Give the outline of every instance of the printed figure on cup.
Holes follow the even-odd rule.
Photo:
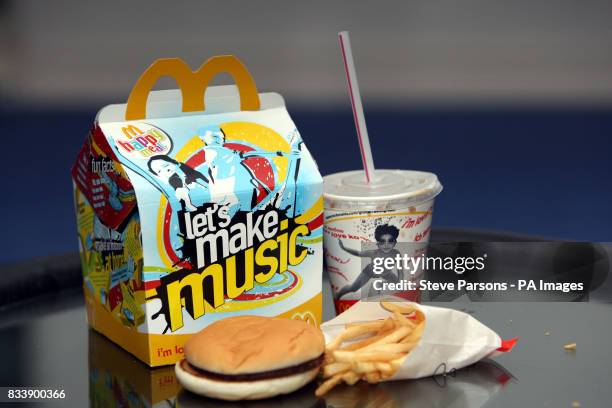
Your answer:
[[[391,270],[387,269],[379,275],[374,272],[374,259],[381,258],[385,259],[390,258],[395,259],[400,253],[395,247],[397,243],[397,239],[399,235],[399,230],[396,226],[388,224],[383,224],[376,227],[374,234],[377,246],[377,249],[369,250],[358,250],[346,247],[340,238],[338,241],[341,249],[354,256],[365,258],[369,258],[372,260],[362,271],[352,283],[341,288],[336,295],[338,299],[349,293],[358,291],[366,285],[372,278],[381,278],[389,282],[397,282],[403,279],[403,271],[394,268]]]

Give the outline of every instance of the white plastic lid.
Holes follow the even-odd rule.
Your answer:
[[[361,209],[365,210],[405,208],[431,200],[441,192],[442,186],[435,174],[427,172],[404,170],[376,169],[372,182],[368,184],[363,170],[350,171],[331,174],[324,177],[324,192],[325,208],[342,209]]]

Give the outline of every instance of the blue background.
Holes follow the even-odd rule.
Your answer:
[[[612,232],[612,192],[610,178],[612,171],[612,112],[607,110],[594,111],[490,110],[391,110],[374,109],[366,111],[376,165],[381,168],[401,168],[434,171],[445,186],[435,205],[433,227],[460,227],[517,232],[555,238],[591,241],[610,241]],[[72,252],[77,250],[76,230],[71,195],[70,168],[93,120],[96,108],[79,111],[3,111],[0,116],[4,147],[2,179],[4,185],[0,263],[51,254]],[[361,167],[351,112],[347,110],[317,111],[289,110],[323,174]]]

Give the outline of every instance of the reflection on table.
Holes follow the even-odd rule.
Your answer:
[[[175,407],[176,396],[180,390],[180,386],[174,372],[174,366],[167,366],[159,368],[150,368],[124,350],[93,330],[89,330],[89,394],[91,407]]]
[[[90,406],[95,407],[119,406],[124,407],[217,407],[221,408],[240,407],[260,408],[267,407],[328,407],[344,408],[369,407],[434,406],[438,407],[457,406],[476,408],[485,406],[497,392],[515,381],[514,377],[500,365],[490,360],[485,360],[461,370],[419,380],[387,382],[375,385],[360,382],[352,386],[341,386],[333,390],[321,401],[314,396],[315,384],[311,384],[293,393],[271,399],[255,401],[228,402],[205,398],[181,389],[174,372],[174,366],[149,368],[134,357],[99,334],[89,330],[89,386]]]
[[[416,380],[396,381],[386,382],[375,385],[360,382],[352,386],[343,385],[331,391],[325,399],[328,406],[346,408],[369,407],[367,408],[382,407],[389,408],[405,406],[424,407],[464,407],[477,408],[484,407],[493,397],[500,390],[516,379],[501,366],[491,360],[486,359],[468,367],[442,375]]]

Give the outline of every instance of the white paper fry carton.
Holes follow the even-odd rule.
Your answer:
[[[494,331],[466,313],[452,309],[422,305],[410,303],[425,315],[425,327],[420,340],[407,356],[397,371],[388,381],[404,379],[414,379],[451,372],[473,364],[484,358],[493,356],[510,351],[519,339],[504,340]],[[347,324],[385,319],[393,314],[381,307],[380,302],[360,301],[345,312],[320,326],[328,343],[345,330]],[[391,302],[406,306],[407,302]]]

